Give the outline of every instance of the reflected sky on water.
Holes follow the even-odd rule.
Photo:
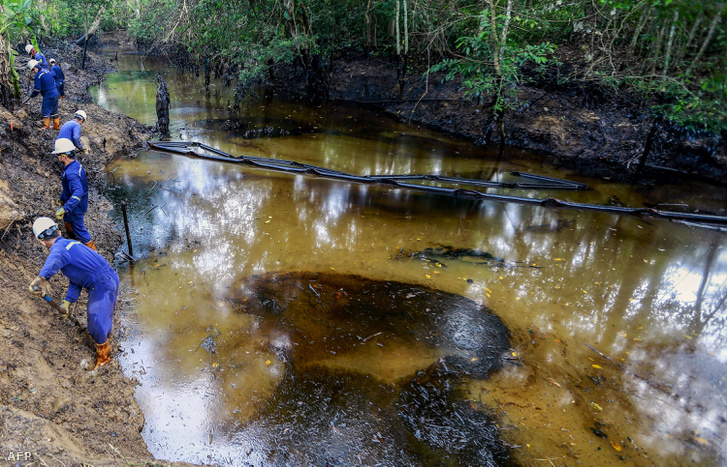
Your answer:
[[[279,328],[244,312],[245,305],[229,301],[230,291],[255,275],[315,272],[399,282],[459,295],[490,308],[511,331],[509,362],[487,380],[469,379],[457,382],[467,400],[490,407],[516,461],[532,466],[547,458],[558,464],[619,465],[720,465],[727,453],[725,422],[727,236],[722,231],[658,220],[494,202],[462,200],[434,194],[277,172],[144,150],[137,157],[116,160],[108,167],[114,201],[128,201],[136,265],[123,264],[120,272],[134,303],[123,319],[127,330],[120,359],[127,374],[141,380],[136,394],[147,419],[143,434],[151,452],[160,458],[237,465],[242,458],[261,463],[273,449],[258,417],[285,376],[286,362],[273,349],[287,337]],[[511,180],[513,169],[590,184],[590,192],[483,190],[487,192],[601,204],[619,202],[632,207],[690,205],[707,212],[726,214],[724,188],[693,184],[646,189],[589,179],[551,167],[534,155],[508,148],[504,155],[357,107],[308,107],[301,103],[259,100],[244,104],[236,117],[227,110],[230,90],[214,79],[208,96],[194,74],[163,70],[172,100],[171,139],[198,141],[234,154],[294,160],[355,174],[429,173],[497,181]],[[101,105],[154,125],[157,62],[135,56],[120,56],[122,72],[111,76],[94,94]],[[386,349],[383,358],[366,352],[318,364],[357,373],[382,373],[381,387],[396,393],[414,373],[437,361],[443,351],[409,345]],[[426,248],[490,253],[496,260],[472,254],[452,257],[421,254]],[[266,127],[285,128],[286,135],[246,139],[243,132]],[[212,353],[204,344],[219,343]]]

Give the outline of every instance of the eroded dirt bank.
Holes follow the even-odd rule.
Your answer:
[[[58,130],[41,131],[42,121],[40,114],[41,97],[37,96],[24,105],[17,99],[13,109],[0,107],[0,282],[0,421],[0,465],[126,465],[127,461],[137,465],[166,463],[153,460],[140,434],[145,419],[134,399],[135,382],[125,378],[115,360],[95,374],[84,371],[79,364],[83,359],[94,360],[95,349],[88,333],[57,316],[51,307],[28,292],[28,284],[38,273],[48,253],[32,236],[31,225],[37,216],[53,216],[61,189],[61,165],[51,153]],[[66,76],[66,98],[60,101],[61,124],[71,119],[77,109],[84,109],[89,119],[82,125],[82,142],[89,151],[80,157],[92,186],[86,224],[102,255],[112,262],[114,252],[122,242],[121,229],[108,219],[111,204],[99,194],[98,186],[102,179],[101,171],[114,156],[129,153],[148,138],[148,129],[128,117],[108,112],[91,103],[87,87],[98,82],[113,68],[113,63],[91,53],[86,57],[86,70],[80,70],[81,48],[63,42],[40,47],[47,57],[59,60]],[[21,53],[17,60],[23,94],[33,87],[32,78],[23,66],[28,56]],[[62,301],[68,281],[59,274],[51,280],[54,300]],[[85,296],[84,292],[71,314],[85,324]],[[119,330],[116,325],[112,337],[112,352],[119,352],[116,336]],[[123,291],[117,310],[123,306]]]
[[[546,77],[519,90],[519,107],[505,117],[506,145],[542,153],[555,164],[574,169],[586,175],[632,181],[654,120],[648,109],[651,103],[638,97],[589,83],[558,84],[556,79]],[[429,126],[444,132],[472,140],[476,144],[499,144],[500,138],[492,120],[492,104],[486,100],[478,104],[465,96],[459,80],[444,82],[444,73],[433,74],[427,78],[413,73],[407,77],[402,91],[397,80],[396,65],[392,60],[351,56],[330,62],[325,71],[323,81],[327,86],[329,99],[372,104],[401,120]],[[719,182],[727,177],[727,141],[719,135],[697,135],[671,126],[660,120],[646,164],[638,180],[651,182],[662,177],[683,177],[686,173]],[[296,93],[305,92],[306,77],[300,68],[282,67],[275,71],[275,84],[280,89]]]

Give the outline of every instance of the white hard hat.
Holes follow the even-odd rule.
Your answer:
[[[32,227],[33,233],[35,237],[41,240],[53,234],[58,229],[58,225],[50,218],[46,217],[40,217],[35,220]]]
[[[75,114],[74,113],[74,118],[80,118],[85,121],[87,120],[86,113],[82,110],[77,110]]]
[[[40,64],[39,63],[37,60],[30,60],[28,63],[28,69],[31,70]]]
[[[55,150],[50,154],[57,154],[68,153],[77,149],[74,144],[70,139],[66,138],[59,138],[55,140]]]
[[[34,47],[32,44],[27,44],[25,47],[25,49],[26,53],[30,54]]]

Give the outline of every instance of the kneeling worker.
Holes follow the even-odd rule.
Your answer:
[[[56,223],[48,217],[39,217],[33,224],[33,234],[50,252],[37,278],[30,283],[30,292],[40,296],[47,296],[50,288],[47,281],[60,270],[69,280],[69,287],[61,306],[68,316],[70,305],[78,300],[81,290],[86,289],[88,294],[87,313],[87,327],[96,345],[96,363],[93,370],[110,362],[110,348],[109,337],[112,329],[113,317],[119,286],[119,278],[116,272],[102,256],[79,242],[63,238]]]
[[[59,159],[64,165],[62,177],[62,192],[60,196],[60,202],[64,205],[56,211],[56,219],[59,221],[63,220],[69,237],[80,241],[91,249],[96,250],[95,243],[86,229],[84,221],[84,215],[88,208],[88,186],[86,173],[83,167],[76,159],[75,153],[76,147],[70,139],[60,138],[55,141],[55,149],[51,154],[57,154]]]

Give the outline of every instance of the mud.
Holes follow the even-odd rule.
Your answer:
[[[721,182],[727,174],[727,142],[723,136],[690,132],[659,122],[654,143],[642,172],[637,174],[638,163],[654,120],[649,111],[650,102],[622,91],[588,84],[560,84],[554,72],[520,88],[519,107],[505,115],[506,145],[539,152],[546,155],[554,164],[577,170],[586,175],[616,180],[649,183],[695,176]],[[423,66],[419,66],[419,72],[410,73],[400,96],[395,61],[381,58],[365,58],[350,54],[328,63],[327,68],[330,99],[375,106],[403,121],[429,127],[482,144],[496,145],[502,142],[493,128],[491,103],[466,99],[460,80],[444,82],[444,74],[422,75]],[[306,95],[304,71],[294,67],[279,67],[274,73],[277,92],[293,95]]]
[[[89,335],[56,315],[50,306],[28,293],[28,284],[38,273],[48,253],[32,236],[31,225],[36,216],[53,216],[61,189],[59,161],[51,153],[58,131],[42,130],[39,95],[22,106],[19,98],[12,109],[0,107],[0,284],[0,333],[0,457],[3,465],[30,465],[78,465],[82,463],[98,465],[124,465],[128,462],[144,465],[166,465],[152,459],[139,433],[144,423],[144,417],[134,399],[135,382],[126,378],[115,360],[96,372],[90,373],[81,368],[81,361],[95,359],[95,349]],[[147,129],[132,119],[105,111],[92,103],[86,87],[98,83],[113,67],[113,63],[88,51],[85,70],[79,69],[82,49],[69,42],[40,44],[47,58],[55,58],[64,69],[66,98],[60,101],[61,124],[71,119],[76,109],[83,109],[89,118],[82,126],[82,143],[89,150],[78,158],[86,169],[91,187],[86,224],[101,254],[109,261],[114,261],[113,253],[122,242],[121,229],[109,220],[108,214],[112,207],[99,193],[98,188],[103,179],[102,170],[112,157],[130,154],[149,137]],[[61,301],[68,281],[58,273],[51,281],[54,299]],[[71,309],[74,317],[85,323],[85,296]],[[19,71],[23,93],[33,87],[32,79],[24,69]],[[119,327],[115,326],[112,336],[112,357],[117,351]],[[17,60],[18,68],[27,62],[27,55],[21,53]],[[123,292],[117,311],[124,306]]]

